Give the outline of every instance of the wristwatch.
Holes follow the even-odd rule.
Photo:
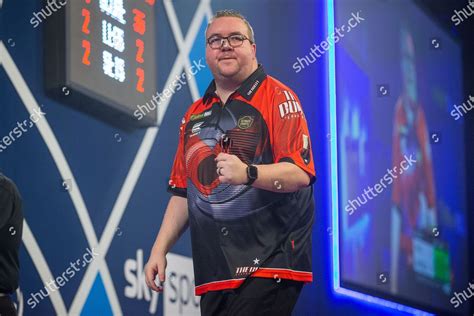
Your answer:
[[[248,183],[247,181],[246,185],[252,185],[254,181],[258,178],[258,170],[256,166],[254,165],[249,164],[248,166],[247,164],[247,171]]]

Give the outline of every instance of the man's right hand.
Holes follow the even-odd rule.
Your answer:
[[[154,291],[161,292],[163,289],[163,282],[165,282],[166,264],[167,266],[166,255],[186,228],[188,224],[188,214],[187,199],[179,196],[173,196],[170,200],[167,207],[160,230],[151,251],[149,259],[145,267],[145,277],[147,286]],[[155,284],[155,279],[157,275],[161,284],[159,286]]]
[[[163,292],[163,283],[165,282],[165,278],[166,268],[167,262],[165,254],[156,253],[152,253],[145,267],[145,271],[146,283],[149,288],[157,292]],[[157,274],[160,282],[160,286],[156,286],[155,279]]]

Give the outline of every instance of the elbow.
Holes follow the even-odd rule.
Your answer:
[[[304,188],[310,185],[310,178],[307,174],[304,179],[301,182],[299,186],[299,189]]]
[[[284,162],[288,165],[288,166],[285,173],[287,178],[291,180],[292,184],[287,187],[289,188],[288,192],[295,192],[308,186],[311,184],[311,177],[308,173],[298,166],[294,164]]]
[[[298,173],[298,175],[297,179],[295,183],[295,191],[302,189],[310,185],[311,180],[309,175],[304,171],[300,172],[302,173]]]

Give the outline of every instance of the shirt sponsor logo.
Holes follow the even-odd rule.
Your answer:
[[[244,116],[240,118],[239,117],[238,123],[238,127],[243,130],[250,128],[253,124],[254,120],[254,117],[252,116]]]
[[[254,91],[256,89],[260,82],[258,79],[256,82],[255,80],[255,82],[251,88],[247,93],[247,96],[250,96]]]
[[[191,131],[193,135],[190,136],[193,136],[199,134],[201,130],[201,125],[205,122],[203,121],[197,123],[192,127],[192,131]]]
[[[254,266],[245,266],[243,267],[238,267],[236,268],[235,277],[245,277],[249,275],[258,270],[258,267]]]
[[[191,121],[192,121],[204,118],[210,116],[212,114],[212,110],[208,111],[198,114],[195,114],[191,115],[190,120]]]
[[[289,119],[290,118],[299,117],[303,115],[303,113],[300,105],[291,92],[287,91],[283,91],[285,95],[286,99],[286,101],[278,105],[281,118]]]

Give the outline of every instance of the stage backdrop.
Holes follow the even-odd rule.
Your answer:
[[[313,242],[314,282],[305,287],[295,310],[294,315],[388,315],[393,311],[360,303],[350,298],[336,296],[332,291],[329,241],[332,234],[329,215],[328,149],[332,139],[328,132],[327,93],[327,50],[319,51],[319,57],[308,61],[302,61],[326,36],[326,1],[318,0],[279,1],[269,0],[251,1],[233,0],[223,1],[213,0],[141,1],[155,8],[156,69],[144,69],[148,73],[156,70],[157,79],[156,92],[161,93],[170,86],[175,90],[158,108],[157,127],[137,129],[120,127],[69,106],[74,95],[66,86],[54,99],[45,94],[44,49],[55,49],[44,45],[54,36],[51,32],[45,33],[45,22],[64,10],[63,1],[57,1],[53,12],[51,2],[23,0],[2,0],[0,7],[0,138],[7,137],[0,152],[0,170],[17,183],[23,197],[25,220],[21,253],[21,280],[16,299],[21,315],[199,315],[199,300],[193,296],[193,278],[189,232],[185,233],[168,256],[167,282],[164,295],[157,295],[146,288],[143,268],[160,225],[169,196],[165,189],[176,148],[179,123],[187,107],[202,95],[211,78],[208,68],[197,66],[204,63],[204,30],[214,11],[226,8],[241,10],[255,28],[259,60],[268,72],[288,85],[299,95],[310,127],[318,180],[315,186],[316,212]],[[178,87],[176,81],[193,65],[200,70]],[[121,80],[123,73],[114,72],[115,79]],[[102,1],[119,5],[122,1]],[[125,0],[125,10],[132,1]],[[93,4],[99,0],[85,1]]]

